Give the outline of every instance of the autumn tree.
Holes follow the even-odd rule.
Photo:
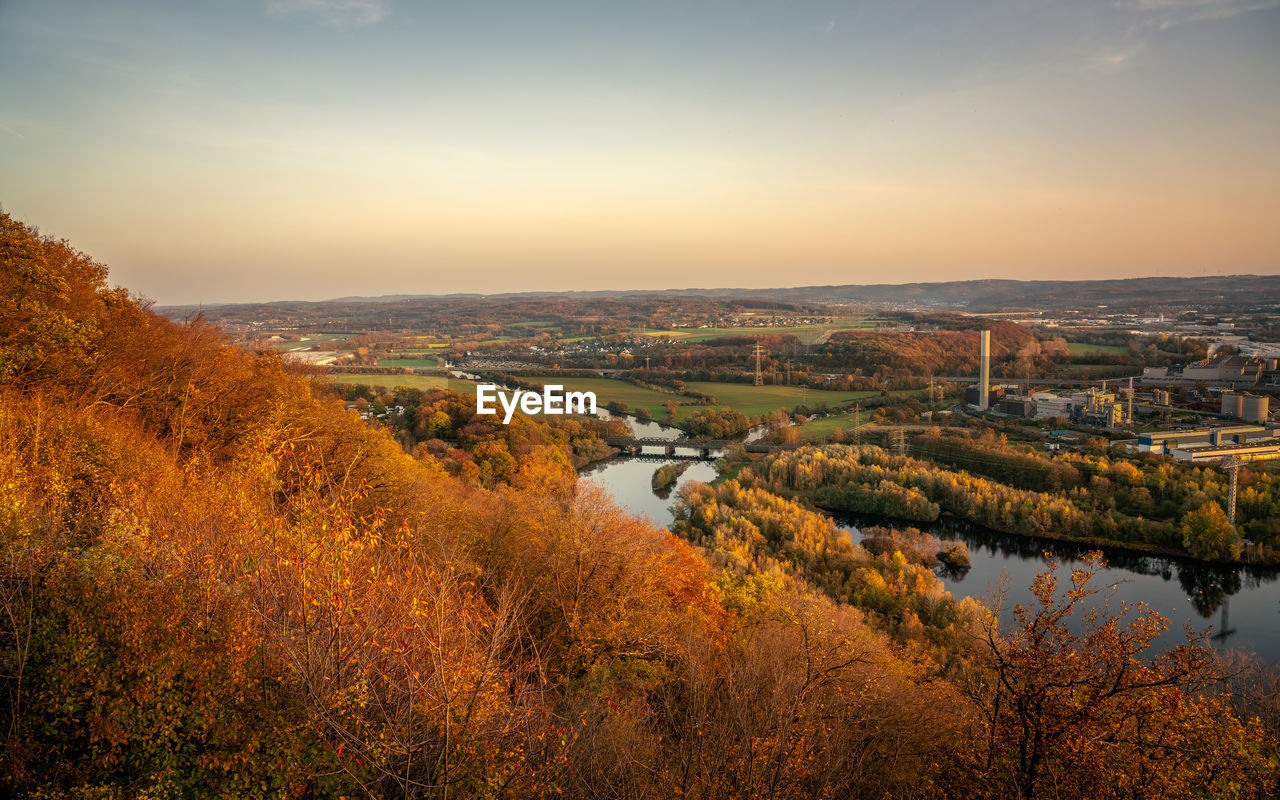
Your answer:
[[[1094,552],[1072,571],[1065,588],[1059,586],[1058,565],[1046,556],[1048,568],[1033,581],[1034,606],[1015,606],[1012,628],[1002,634],[994,612],[985,619],[980,642],[983,660],[969,672],[968,690],[982,730],[960,780],[974,796],[1032,798],[1095,797],[1099,798],[1266,797],[1275,786],[1275,773],[1261,747],[1261,733],[1254,722],[1235,718],[1217,687],[1216,659],[1203,642],[1189,633],[1188,643],[1155,653],[1152,644],[1168,627],[1165,619],[1142,604],[1113,606],[1094,581],[1102,559]]]
[[[1186,513],[1183,518],[1179,529],[1184,547],[1196,557],[1215,559],[1240,557],[1243,546],[1243,542],[1219,504],[1213,500]]]

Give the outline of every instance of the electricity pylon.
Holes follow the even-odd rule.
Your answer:
[[[906,456],[906,446],[905,427],[899,426],[895,432],[894,437],[894,446],[899,456]]]
[[[1224,469],[1228,472],[1229,478],[1229,494],[1228,521],[1233,527],[1235,524],[1236,506],[1236,502],[1238,479],[1238,472],[1240,467],[1244,462],[1240,459],[1233,456],[1223,463]]]

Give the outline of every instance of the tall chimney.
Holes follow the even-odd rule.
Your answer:
[[[979,400],[978,404],[979,410],[985,411],[989,409],[990,347],[990,330],[982,330],[980,337],[980,367]]]

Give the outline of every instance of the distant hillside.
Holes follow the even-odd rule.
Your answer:
[[[760,289],[718,288],[480,294],[354,296],[316,302],[292,301],[202,307],[214,319],[229,320],[269,317],[306,319],[380,313],[370,306],[394,306],[403,311],[482,304],[489,312],[495,307],[517,308],[524,302],[558,300],[597,302],[611,300],[669,302],[673,298],[698,301],[716,300],[806,306],[839,304],[877,307],[958,310],[979,313],[1000,311],[1082,309],[1103,305],[1113,311],[1193,308],[1245,310],[1280,306],[1280,275],[1236,275],[1181,278],[1136,278],[1113,280],[1053,281],[980,280],[931,283],[810,286]],[[194,306],[172,306],[159,309],[162,313],[179,318],[198,309]]]
[[[772,290],[742,290],[722,295],[736,297],[768,297],[775,300],[795,302],[862,303],[874,305],[917,305],[980,312],[1026,309],[1051,310],[1105,305],[1114,310],[1146,310],[1156,306],[1218,308],[1253,308],[1261,303],[1275,307],[1280,301],[1280,275],[1237,275],[1184,278],[1138,278],[1114,280],[1044,281],[984,280],[927,283],[804,287]]]

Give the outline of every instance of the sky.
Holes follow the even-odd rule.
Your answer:
[[[112,282],[166,305],[393,294],[891,283],[983,278],[1066,279],[1280,272],[1280,0],[751,0],[617,1],[205,0],[0,0],[0,204],[6,212],[76,245],[110,267]]]

